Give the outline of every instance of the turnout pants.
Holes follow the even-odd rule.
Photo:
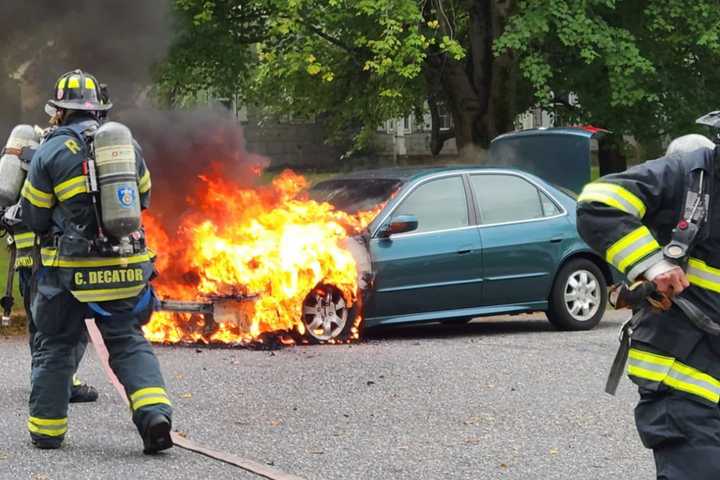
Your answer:
[[[639,386],[640,400],[635,409],[636,426],[644,446],[653,450],[658,480],[717,480],[720,476],[720,409],[718,405],[720,398],[720,381],[706,372],[711,371],[707,365],[720,363],[720,357],[707,338],[702,338],[686,359],[680,360],[663,353],[647,344],[633,342],[628,361],[628,372],[631,380]]]
[[[28,338],[31,356],[35,350],[34,343],[35,336],[37,329],[33,320],[31,310],[31,283],[32,269],[28,267],[18,267],[19,290],[22,297],[28,325]],[[80,383],[74,376],[85,353],[88,342],[87,332],[83,330],[78,343],[73,350],[73,356],[75,360],[75,369],[73,373],[73,381],[75,385]]]
[[[170,419],[172,411],[158,362],[149,343],[142,334],[141,325],[148,321],[152,310],[151,291],[148,286],[138,297],[92,304],[81,303],[66,289],[61,285],[55,269],[41,268],[36,275],[37,292],[32,300],[31,311],[37,331],[35,335],[33,357],[32,386],[28,427],[33,440],[54,443],[61,443],[68,428],[67,414],[73,375],[76,367],[75,349],[85,332],[84,318],[94,317],[108,349],[110,366],[124,387],[133,413],[131,417],[141,435],[149,414],[162,413]]]
[[[637,428],[643,443],[648,448],[653,449],[658,480],[717,480],[720,476],[720,409],[716,406],[700,403],[679,392],[668,390],[661,392],[653,392],[640,388],[641,399],[635,409],[635,416]]]

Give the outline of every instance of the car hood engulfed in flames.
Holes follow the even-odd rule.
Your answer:
[[[186,200],[190,209],[179,219],[162,218],[162,214],[145,213],[144,223],[150,248],[157,254],[155,265],[160,275],[152,282],[160,298],[223,303],[223,312],[211,321],[199,314],[158,311],[144,328],[146,337],[151,341],[167,343],[188,342],[238,344],[261,342],[272,336],[288,343],[306,332],[302,317],[304,299],[320,285],[333,285],[349,306],[358,301],[359,276],[357,263],[348,245],[350,239],[361,232],[382,207],[352,215],[337,210],[329,204],[310,200],[305,193],[308,185],[305,178],[290,171],[283,172],[268,185],[250,188],[234,183],[217,168],[214,173],[199,176],[196,190]],[[353,338],[359,336],[359,314],[353,326]]]

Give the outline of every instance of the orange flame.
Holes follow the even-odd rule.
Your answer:
[[[287,170],[275,178],[270,185],[254,188],[242,187],[224,178],[220,173],[200,177],[198,192],[187,200],[192,209],[181,220],[173,235],[169,234],[159,217],[146,213],[143,218],[149,245],[157,254],[156,266],[160,274],[153,284],[160,298],[190,299],[252,295],[253,301],[228,301],[231,315],[216,315],[212,326],[200,315],[157,312],[144,328],[147,339],[158,342],[202,342],[239,343],[256,341],[263,333],[303,331],[302,308],[306,296],[320,284],[334,285],[340,292],[349,306],[357,301],[358,275],[355,260],[342,243],[350,236],[359,233],[374,217],[383,206],[353,216],[337,210],[329,204],[316,202],[302,197],[308,183],[304,177]],[[359,336],[359,314],[352,327],[352,338]]]

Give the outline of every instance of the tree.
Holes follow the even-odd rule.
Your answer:
[[[694,119],[720,105],[720,92],[714,87],[720,79],[720,5],[714,0],[583,0],[534,0],[520,2],[502,37],[495,45],[496,52],[513,51],[517,57],[524,78],[531,83],[539,103],[554,110],[559,117],[570,123],[595,123],[620,134],[629,134],[645,144],[692,130]],[[573,106],[560,100],[570,92],[576,94],[580,105]]]
[[[169,59],[158,73],[160,89],[171,102],[202,89],[212,88],[220,92],[240,92],[244,99],[284,113],[324,115],[336,133],[357,128],[356,142],[361,145],[381,121],[421,110],[426,103],[437,120],[439,104],[451,112],[455,129],[442,133],[433,121],[432,150],[437,154],[446,139],[453,135],[461,152],[471,156],[477,147],[485,148],[496,135],[512,129],[517,114],[536,104],[551,110],[565,123],[593,123],[647,142],[688,129],[691,121],[720,100],[712,86],[717,84],[720,46],[720,8],[711,0],[182,0],[175,0],[179,29]],[[572,92],[580,103],[567,102]]]

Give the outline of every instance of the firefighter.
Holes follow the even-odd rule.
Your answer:
[[[99,124],[113,104],[103,101],[100,85],[92,75],[76,70],[62,75],[56,83],[48,107],[58,128],[52,132],[34,155],[21,196],[22,220],[39,238],[41,260],[33,276],[32,315],[37,328],[28,427],[33,445],[46,449],[60,448],[68,428],[67,412],[74,365],[72,350],[85,330],[84,319],[93,316],[108,347],[110,365],[124,387],[130,402],[133,420],[143,440],[143,453],[153,453],[172,447],[170,435],[172,410],[158,361],[140,328],[151,316],[154,295],[148,282],[153,272],[151,253],[146,249],[140,219],[140,209],[148,207],[151,184],[149,172],[126,127],[113,122]]]
[[[627,375],[638,387],[640,399],[635,409],[636,426],[643,445],[653,450],[658,479],[715,479],[720,477],[720,349],[719,323],[720,316],[720,210],[720,179],[717,175],[717,148],[706,139],[693,145],[692,139],[686,138],[672,146],[664,157],[641,164],[621,173],[607,175],[586,186],[578,199],[577,228],[583,239],[630,280],[653,282],[657,291],[673,302],[663,307],[661,302],[645,301],[637,308],[627,330]]]
[[[30,283],[33,261],[32,251],[35,241],[35,234],[26,227],[17,217],[20,208],[9,208],[4,216],[4,222],[8,224],[10,239],[16,251],[15,269],[18,275],[18,289],[22,298],[27,321],[31,356],[34,350],[36,327],[32,319],[30,307]],[[98,398],[98,392],[93,386],[82,383],[74,373],[69,403],[95,402]],[[88,339],[84,331],[73,351],[73,357],[75,361],[75,372],[86,350]]]

